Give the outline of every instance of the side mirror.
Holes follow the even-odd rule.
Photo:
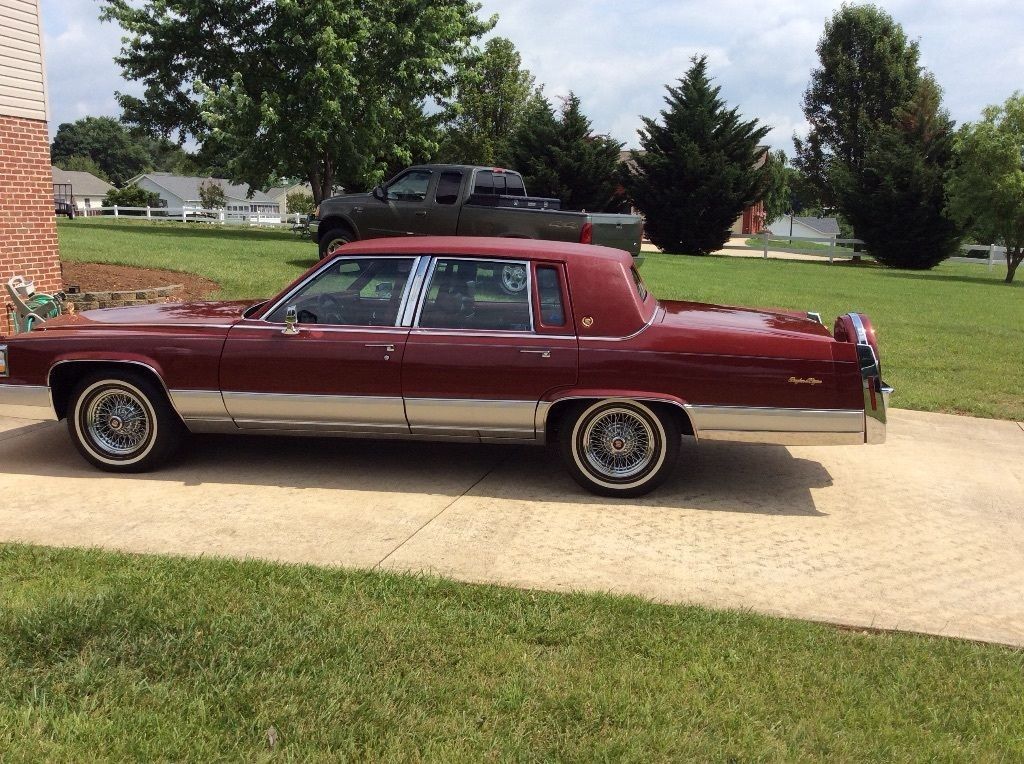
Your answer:
[[[282,334],[289,335],[297,335],[299,331],[298,327],[297,310],[295,306],[291,306],[286,309],[285,324]]]
[[[374,188],[372,192],[372,196],[376,199],[383,202],[387,200],[387,194],[383,186],[378,185]]]

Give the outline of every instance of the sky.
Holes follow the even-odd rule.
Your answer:
[[[704,54],[728,104],[772,127],[767,142],[792,154],[792,135],[807,132],[800,105],[816,60],[815,48],[827,18],[841,3],[830,0],[782,0],[698,2],[679,0],[482,0],[482,15],[499,14],[493,34],[510,38],[523,55],[523,62],[554,100],[574,90],[598,133],[608,134],[636,148],[641,115],[656,116],[663,105],[664,87],[682,77],[693,55]],[[1002,102],[1016,90],[1024,90],[1024,11],[1019,0],[899,0],[878,3],[903,25],[909,37],[920,42],[922,64],[934,73],[945,92],[945,105],[957,123],[977,119],[984,105]],[[142,88],[123,80],[113,59],[120,47],[121,28],[98,20],[98,0],[42,0],[52,135],[59,124],[89,115],[119,115],[115,91],[139,94]]]

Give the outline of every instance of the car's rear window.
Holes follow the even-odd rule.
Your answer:
[[[635,267],[631,267],[631,272],[639,297],[643,303],[647,300],[649,293],[639,273]]]

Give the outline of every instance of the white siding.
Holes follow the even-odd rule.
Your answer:
[[[28,118],[45,121],[47,117],[45,79],[39,9],[38,0],[0,0],[0,115]]]

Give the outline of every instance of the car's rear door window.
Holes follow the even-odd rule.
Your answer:
[[[529,266],[528,262],[466,258],[439,258],[434,265],[416,324],[419,328],[487,331],[512,331],[527,332],[532,330]]]

